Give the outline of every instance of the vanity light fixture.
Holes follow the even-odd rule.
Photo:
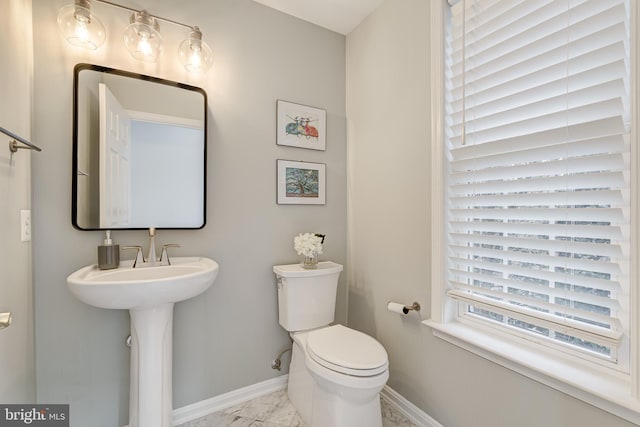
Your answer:
[[[95,50],[104,43],[106,36],[105,28],[101,21],[91,12],[91,5],[90,0],[74,0],[74,4],[68,4],[60,9],[57,19],[59,30],[68,43],[88,49]]]
[[[150,14],[145,10],[138,10],[106,0],[93,0],[93,1],[125,10],[131,13],[128,25],[124,33],[124,42],[127,49],[135,59],[145,62],[156,63],[163,52],[163,43],[158,21],[162,21],[189,29],[189,35],[180,45],[178,52],[178,59],[188,72],[205,73],[210,69],[213,63],[213,55],[211,49],[202,39],[202,33],[198,26],[191,26],[175,21]],[[74,45],[94,50],[102,45],[106,37],[106,30],[100,21],[91,11],[91,0],[73,0],[74,4],[67,5],[60,9],[58,16],[59,30],[67,42]]]
[[[205,73],[210,69],[213,63],[213,56],[212,51],[208,45],[202,40],[202,33],[197,26],[192,28],[188,38],[181,43],[178,52],[179,61],[188,72]]]

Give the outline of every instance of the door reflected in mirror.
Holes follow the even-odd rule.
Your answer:
[[[200,228],[205,225],[206,211],[206,167],[207,103],[206,94],[202,89],[180,83],[89,64],[78,64],[74,70],[74,138],[72,223],[76,228],[84,230],[112,229],[177,228]]]

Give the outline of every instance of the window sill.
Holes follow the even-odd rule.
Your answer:
[[[479,356],[578,399],[636,424],[640,424],[640,401],[633,396],[630,377],[624,374],[606,372],[602,369],[596,369],[579,362],[563,353],[550,349],[534,351],[528,341],[504,337],[497,334],[486,333],[479,329],[458,322],[444,324],[428,319],[421,323],[431,328],[435,336]]]

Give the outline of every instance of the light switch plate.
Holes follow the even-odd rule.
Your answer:
[[[31,240],[31,210],[21,210],[20,213],[21,240],[21,242],[27,242]]]

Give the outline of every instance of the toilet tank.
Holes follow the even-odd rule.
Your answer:
[[[273,270],[277,277],[279,320],[280,325],[287,331],[300,331],[312,329],[328,325],[334,321],[337,286],[340,273],[343,269],[342,265],[331,262],[319,262],[316,269],[304,269],[298,264],[274,266]]]

